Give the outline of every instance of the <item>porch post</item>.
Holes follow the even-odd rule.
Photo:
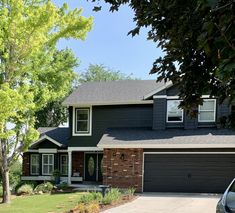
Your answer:
[[[70,185],[71,184],[71,180],[72,166],[72,151],[68,151],[68,184]]]

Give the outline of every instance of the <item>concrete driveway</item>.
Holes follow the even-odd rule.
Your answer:
[[[215,213],[217,203],[221,195],[203,194],[180,194],[158,193],[145,193],[140,195],[137,199],[131,202],[111,209],[104,211],[106,213],[167,213],[171,212],[178,213]]]

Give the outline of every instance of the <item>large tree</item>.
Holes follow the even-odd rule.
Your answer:
[[[83,72],[81,73],[79,82],[99,81],[110,81],[125,80],[129,80],[134,79],[131,74],[129,75],[127,75],[117,70],[112,69],[102,64],[90,64],[88,68]]]
[[[91,29],[92,23],[92,18],[86,18],[81,16],[81,10],[77,9],[71,11],[65,3],[62,7],[56,7],[50,0],[0,0],[0,100],[0,166],[3,182],[3,202],[6,203],[10,202],[9,178],[9,168],[22,151],[26,150],[32,141],[37,139],[38,133],[34,127],[35,119],[35,112],[42,108],[48,102],[64,96],[65,91],[72,77],[71,72],[56,72],[59,70],[51,68],[51,64],[56,65],[53,61],[53,56],[56,52],[56,45],[60,38],[64,38],[85,39],[87,32]]]
[[[165,56],[159,58],[153,63],[153,67],[150,73],[154,73],[158,75],[158,80],[170,80],[179,85],[181,98],[183,99],[182,106],[187,109],[193,109],[193,106],[197,105],[202,102],[201,95],[209,91],[213,95],[217,95],[222,102],[227,96],[232,101],[235,96],[235,4],[234,0],[189,0],[185,1],[181,0],[161,1],[163,0],[103,0],[111,4],[110,11],[118,10],[122,4],[127,4],[134,10],[134,20],[136,23],[136,28],[128,32],[133,36],[137,35],[142,27],[149,27],[148,39],[152,40],[164,51]],[[99,5],[93,10],[100,10]]]
[[[62,79],[63,78],[67,77],[66,78],[67,83],[65,88],[64,89],[64,95],[59,97],[56,99],[49,101],[48,102],[45,106],[38,111],[37,111],[35,115],[36,119],[35,124],[35,128],[42,127],[54,127],[64,123],[67,122],[68,115],[68,111],[66,107],[62,106],[62,103],[65,97],[69,95],[77,85],[78,83],[78,76],[76,72],[74,70],[78,65],[78,61],[74,54],[71,50],[67,49],[64,50],[56,51],[52,57],[51,61],[50,59],[50,64],[44,64],[45,68],[50,67],[56,75],[60,75]],[[59,85],[57,84],[57,86],[61,86]]]

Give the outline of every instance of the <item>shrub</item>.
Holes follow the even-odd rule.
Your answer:
[[[68,184],[68,183],[63,182],[61,183],[57,186],[59,190],[60,189],[64,190],[67,189],[69,187]]]
[[[116,188],[112,188],[104,197],[102,200],[102,204],[106,205],[111,204],[116,201],[120,199],[121,198],[121,194],[120,190]]]
[[[0,197],[4,196],[3,195],[3,188],[0,184]]]
[[[35,192],[39,192],[42,191],[43,193],[47,193],[51,192],[54,187],[52,183],[48,182],[46,182],[41,184],[40,184],[36,186],[35,191]]]
[[[20,181],[15,187],[15,192],[17,192],[19,188],[23,185],[27,184],[32,186],[33,190],[37,184],[37,182],[33,181]]]
[[[28,184],[26,184],[22,185],[22,186],[18,188],[17,193],[17,195],[29,195],[33,193],[33,189],[32,185]]]
[[[131,195],[132,196],[135,192],[136,189],[132,187],[129,188],[124,191],[125,196],[126,195]]]
[[[102,200],[102,196],[101,193],[97,192],[91,192],[86,194],[85,194],[80,197],[79,202],[87,204],[93,202],[100,202]]]
[[[92,203],[88,204],[82,203],[80,203],[73,209],[74,210],[69,212],[80,213],[97,213],[101,212],[99,210],[99,204],[97,203]]]

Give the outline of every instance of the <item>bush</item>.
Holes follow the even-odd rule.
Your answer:
[[[52,183],[48,182],[47,182],[37,185],[35,189],[34,188],[35,192],[39,192],[42,191],[43,193],[47,193],[51,192],[54,187]]]
[[[129,195],[133,196],[133,194],[134,194],[136,189],[132,187],[125,189],[123,191],[124,196],[125,195]]]
[[[117,201],[121,198],[121,194],[120,190],[116,188],[112,188],[105,196],[102,200],[102,204],[106,205],[111,204],[116,201]]]
[[[22,185],[22,186],[18,188],[17,193],[17,195],[29,195],[33,193],[33,189],[32,185],[28,184],[26,184]]]
[[[96,202],[98,203],[102,200],[102,196],[101,193],[97,192],[92,192],[85,194],[80,197],[79,202],[87,204],[92,202]]]
[[[99,208],[99,204],[97,203],[92,203],[88,204],[82,203],[80,203],[73,209],[74,210],[69,212],[84,213],[98,213],[100,212]]]
[[[37,182],[33,181],[20,181],[15,187],[15,192],[17,192],[19,188],[23,185],[27,184],[32,186],[33,190],[37,184]]]
[[[59,190],[60,189],[65,190],[66,189],[70,186],[67,185],[69,184],[64,182],[62,183],[61,183],[57,186]]]
[[[4,196],[3,195],[3,188],[4,187],[0,186],[0,197]]]

